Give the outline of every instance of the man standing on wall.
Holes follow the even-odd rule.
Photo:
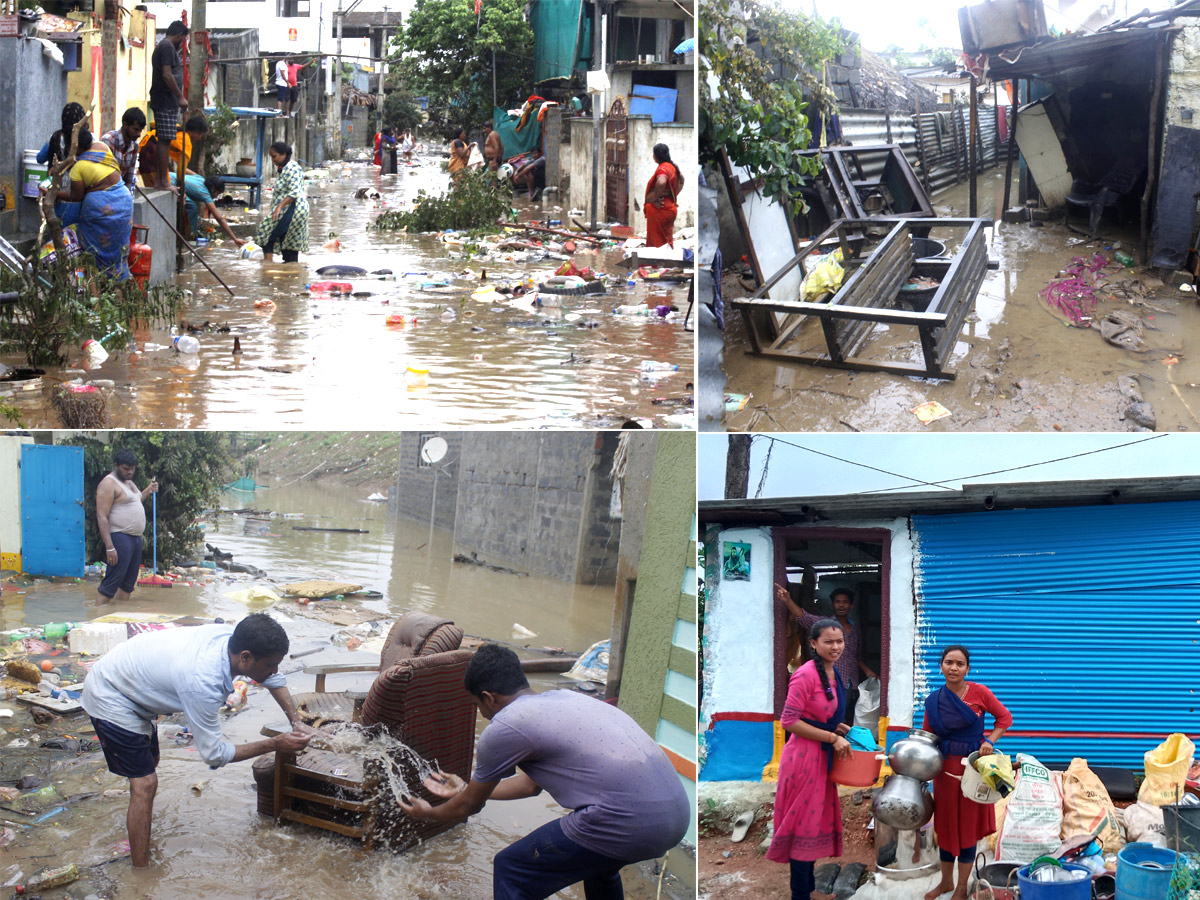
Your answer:
[[[96,500],[97,525],[106,550],[106,574],[98,588],[97,605],[105,605],[114,599],[121,601],[128,599],[136,584],[142,557],[143,535],[146,522],[144,499],[158,490],[157,482],[152,480],[144,490],[138,490],[132,480],[137,466],[137,458],[130,450],[119,450],[114,455],[114,469],[102,479],[97,489]]]
[[[289,81],[289,70],[287,58],[281,58],[276,62],[275,73],[275,84],[277,92],[277,100],[280,113],[285,116],[290,115],[291,95],[291,87]]]
[[[189,29],[179,20],[170,24],[164,37],[157,46],[152,56],[152,76],[149,104],[154,116],[156,133],[168,136],[157,144],[157,173],[156,184],[169,190],[174,190],[169,185],[169,151],[168,144],[177,131],[181,112],[187,109],[188,103],[183,91],[182,64],[178,49],[189,33]]]

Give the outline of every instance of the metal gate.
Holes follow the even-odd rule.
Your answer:
[[[606,197],[605,214],[607,221],[628,224],[628,132],[627,112],[623,100],[618,96],[610,107],[606,127]]]
[[[21,510],[22,566],[26,573],[36,575],[82,577],[85,573],[84,452],[80,447],[25,445],[21,449]]]
[[[941,647],[961,642],[971,648],[971,679],[988,686],[1013,714],[1014,726],[1001,742],[1003,751],[1031,753],[1045,764],[1066,764],[1077,755],[1094,764],[1141,768],[1144,754],[1174,731],[1200,733],[1200,565],[1200,502],[1182,502],[1003,511],[913,518],[914,538],[920,549],[917,578],[916,724],[927,693],[943,684],[939,664]]]

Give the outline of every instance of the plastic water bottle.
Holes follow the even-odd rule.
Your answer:
[[[634,275],[631,270],[625,285],[627,289],[634,289],[636,286],[636,281]]]
[[[647,360],[642,362],[641,367],[641,371],[646,372],[666,372],[678,370],[678,365],[662,362]]]
[[[176,350],[181,353],[190,354],[198,353],[200,348],[200,343],[196,338],[190,335],[181,335],[173,338],[173,345]]]
[[[36,893],[69,884],[78,879],[78,867],[74,864],[43,870],[31,878],[29,882],[23,885],[19,884],[15,886],[14,891],[19,896]]]

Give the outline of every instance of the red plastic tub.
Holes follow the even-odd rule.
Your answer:
[[[881,771],[882,760],[878,759],[879,751],[867,751],[853,750],[849,758],[835,757],[830,776],[833,782],[842,786],[859,787],[869,787],[875,784]]]

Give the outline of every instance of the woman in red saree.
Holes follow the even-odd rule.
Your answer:
[[[935,888],[925,894],[925,900],[932,900],[953,890],[953,900],[966,900],[968,880],[978,841],[996,831],[994,807],[967,799],[962,793],[960,780],[966,756],[976,751],[982,756],[992,754],[995,743],[1012,724],[1012,716],[989,689],[981,684],[965,681],[970,667],[968,648],[956,644],[943,650],[941,664],[945,685],[931,693],[926,701],[923,728],[939,736],[944,760],[942,771],[934,781],[934,823],[941,863],[941,880]],[[995,721],[991,732],[985,737],[983,714],[989,713]],[[958,886],[954,885],[954,869],[957,860]]]
[[[647,247],[673,246],[673,227],[677,213],[676,199],[684,181],[676,165],[671,161],[667,145],[659,143],[653,147],[653,158],[658,165],[646,187],[644,210],[647,221]]]
[[[829,777],[834,755],[847,756],[851,748],[844,735],[849,728],[844,724],[845,690],[834,670],[834,663],[844,650],[845,638],[841,625],[834,619],[821,619],[812,624],[809,635],[815,658],[803,664],[791,677],[780,725],[790,736],[782,751],[774,811],[774,833],[766,858],[791,865],[791,900],[808,900],[815,887],[814,864],[819,859],[842,855],[842,819],[837,787]]]

